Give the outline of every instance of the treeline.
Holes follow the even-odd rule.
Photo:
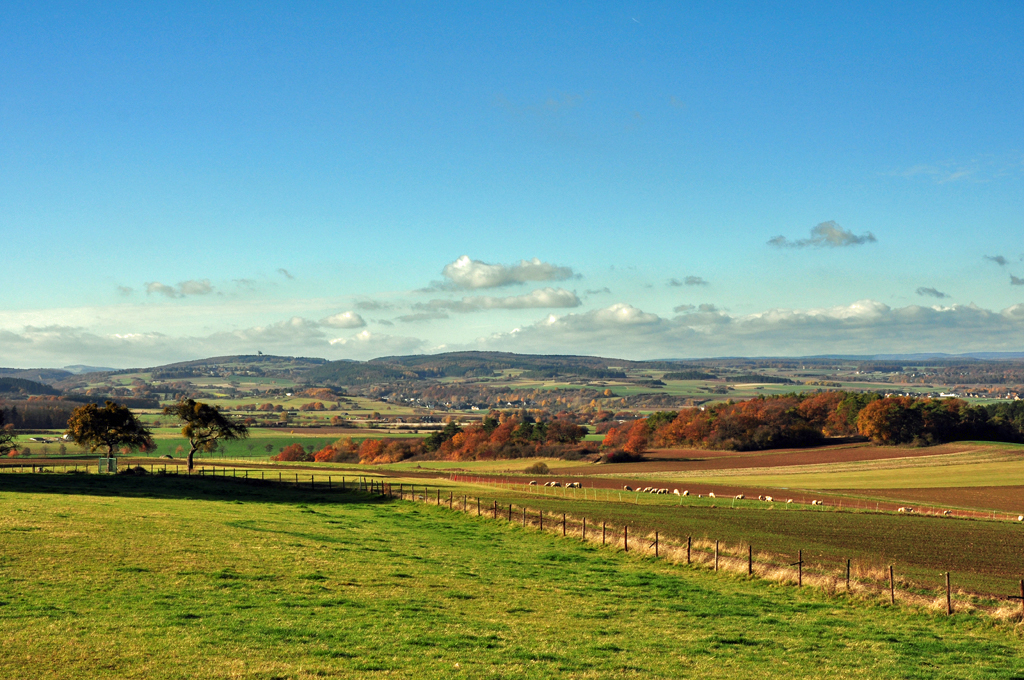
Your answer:
[[[424,439],[399,438],[367,439],[358,442],[346,437],[312,454],[298,445],[287,447],[273,459],[286,461],[313,460],[320,462],[358,462],[370,464],[399,462],[415,457],[436,460],[466,461],[471,460],[515,459],[526,457],[568,457],[579,458],[585,452],[580,449],[580,442],[588,432],[587,428],[566,420],[535,422],[526,414],[492,414],[481,423],[468,426],[464,429],[456,423],[450,423],[443,429]]]
[[[727,382],[742,383],[754,383],[777,384],[797,384],[792,380],[784,377],[750,373],[733,376],[726,376]]]
[[[10,377],[0,377],[0,393],[27,395],[60,395],[61,391],[44,384],[22,378]]]
[[[580,367],[556,367],[552,366],[528,370],[523,372],[520,377],[524,379],[554,379],[559,377],[568,378],[577,378],[591,380],[606,380],[623,379],[627,377],[626,373],[620,370]]]
[[[668,372],[662,376],[662,380],[714,380],[719,377],[712,373],[697,369]]]
[[[923,446],[964,439],[1024,442],[1024,402],[1011,402],[976,407],[960,399],[934,399],[832,391],[812,394],[763,397],[737,403],[723,403],[703,409],[688,409],[677,412],[661,412],[608,431],[602,446],[638,455],[650,447],[688,447],[733,450],[756,450],[817,445],[832,437],[864,436],[879,444],[906,444]]]
[[[75,408],[82,406],[81,402],[72,402],[60,400],[35,400],[31,401],[8,401],[0,407],[3,413],[4,422],[19,430],[64,429],[67,425],[68,419]]]

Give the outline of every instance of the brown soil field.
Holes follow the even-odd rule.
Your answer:
[[[697,471],[728,469],[779,467],[867,461],[945,455],[975,450],[984,445],[954,443],[931,447],[901,447],[877,446],[866,444],[804,449],[794,449],[751,452],[714,452],[692,449],[660,450],[651,452],[645,462],[595,466],[591,464],[559,470],[559,474],[574,475],[592,475],[606,473],[629,474],[642,474],[654,472]]]
[[[914,489],[878,489],[846,490],[842,491],[852,495],[878,497],[897,500],[901,506],[909,502],[933,506],[987,509],[1013,513],[1024,513],[1024,486],[999,486],[997,487],[958,487]]]

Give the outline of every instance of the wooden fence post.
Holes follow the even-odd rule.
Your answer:
[[[848,557],[846,567],[846,588],[848,592],[850,589],[850,579],[851,565],[851,561]]]
[[[945,575],[947,615],[952,615],[953,612],[951,603],[950,580],[950,573],[947,571]]]
[[[602,545],[606,545],[606,521],[602,521]]]
[[[493,519],[496,519],[497,513],[497,505],[496,498],[493,502],[493,509],[492,507],[493,515]]]
[[[510,502],[508,513],[508,521],[511,522],[512,520],[512,516],[513,506]]]
[[[543,510],[539,510],[539,528],[542,532],[543,530]]]
[[[525,528],[527,525],[527,509],[524,505],[523,512],[523,527]]]
[[[752,545],[748,543],[748,576],[753,575],[752,564]]]
[[[453,509],[453,492],[450,491],[449,504],[449,510]]]
[[[583,517],[582,524],[582,537],[585,542],[586,539],[586,517]]]
[[[719,542],[717,539],[715,544],[714,567],[714,571],[717,572],[719,568]]]
[[[687,536],[687,549],[686,556],[687,554],[686,561],[687,565],[691,564],[691,536]]]
[[[655,553],[656,558],[660,557],[659,556],[659,534],[657,530],[655,533],[655,539],[654,543]]]
[[[566,535],[566,515],[567,514],[563,513],[562,530],[562,536],[565,537]]]
[[[477,515],[480,516],[481,514],[481,508],[480,501],[479,497],[476,498],[477,504]]]
[[[790,564],[790,566],[798,566],[798,587],[802,587],[802,568],[804,562],[802,556],[802,549],[798,551],[798,561]]]
[[[628,526],[624,526],[623,528],[624,532],[624,551],[628,553]]]
[[[889,566],[890,598],[891,604],[895,604],[894,585],[894,581],[893,566],[891,565]]]

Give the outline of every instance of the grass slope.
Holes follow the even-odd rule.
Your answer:
[[[4,516],[0,524],[0,676],[7,678],[65,678],[562,677],[742,677],[756,675],[853,678],[1012,678],[1024,673],[1023,646],[1008,627],[969,616],[951,617],[848,602],[843,598],[668,565],[424,505],[375,502],[354,494],[326,496],[231,484],[209,479],[11,476],[0,479]]]

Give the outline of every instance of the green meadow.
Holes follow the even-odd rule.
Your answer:
[[[0,475],[0,629],[0,678],[164,678],[569,677],[584,678],[657,677],[1012,678],[1024,675],[1024,647],[1011,624],[967,613],[948,617],[930,611],[896,607],[668,563],[423,504],[380,500],[356,493],[319,493],[208,478],[53,475]]]

